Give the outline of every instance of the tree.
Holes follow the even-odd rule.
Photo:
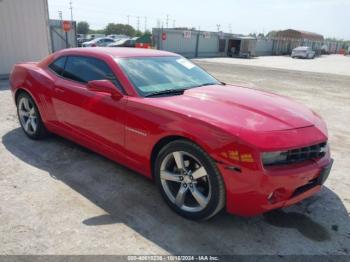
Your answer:
[[[139,37],[142,36],[142,32],[140,30],[136,30],[135,32],[135,36]]]
[[[93,30],[95,29],[90,29],[88,33],[91,34],[105,34],[105,30],[103,29],[99,29]]]
[[[78,21],[77,28],[77,33],[80,34],[88,34],[89,30],[89,24],[87,22],[83,21],[79,22]]]
[[[265,36],[270,37],[275,37],[277,35],[278,31],[273,31],[275,30],[268,32],[269,33]]]
[[[105,34],[107,35],[114,34],[121,34],[129,36],[134,36],[136,32],[135,33],[135,29],[131,26],[126,24],[120,24],[110,23],[106,26],[105,30]]]

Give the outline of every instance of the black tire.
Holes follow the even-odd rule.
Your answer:
[[[219,171],[213,159],[200,147],[194,143],[186,140],[176,140],[168,144],[161,149],[157,157],[154,167],[155,180],[162,196],[171,209],[180,215],[188,219],[195,220],[206,220],[217,214],[225,205],[225,189],[223,180]],[[189,154],[195,157],[200,163],[205,170],[208,178],[206,183],[210,183],[210,189],[211,191],[209,199],[204,209],[197,212],[184,211],[169,198],[163,187],[161,179],[161,166],[164,159],[172,153],[177,151],[181,151]],[[187,193],[191,194],[190,187]]]
[[[49,133],[45,127],[40,115],[38,108],[31,96],[26,92],[21,92],[18,96],[16,101],[17,109],[17,113],[20,124],[25,134],[31,139],[37,140],[45,138],[48,134]],[[34,111],[33,111],[36,118],[35,117],[36,128],[35,130],[32,128],[31,132],[27,131],[25,127],[25,125],[21,119],[20,112],[21,100],[23,99],[27,99],[32,107]]]

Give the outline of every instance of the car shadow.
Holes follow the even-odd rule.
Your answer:
[[[62,138],[53,135],[44,140],[34,141],[27,138],[19,127],[5,134],[2,138],[2,142],[7,150],[15,156],[26,163],[48,172],[53,179],[58,179],[96,205],[104,210],[106,214],[86,218],[80,222],[89,227],[119,223],[123,223],[168,252],[175,254],[297,254],[301,252],[308,254],[319,254],[323,252],[343,254],[339,247],[343,246],[346,241],[350,243],[350,227],[349,216],[340,198],[333,192],[325,187],[316,195],[288,209],[271,212],[261,216],[246,218],[230,215],[223,211],[211,220],[203,222],[196,222],[187,220],[175,214],[166,206],[153,182],[120,165]]]

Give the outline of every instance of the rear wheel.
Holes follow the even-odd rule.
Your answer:
[[[207,153],[194,143],[184,140],[177,140],[166,145],[159,153],[155,164],[155,178],[160,191],[167,204],[176,212],[184,217],[195,220],[203,220],[208,219],[218,213],[224,207],[225,201],[225,191],[223,181],[214,161],[210,157]]]
[[[32,139],[41,139],[47,135],[47,131],[43,123],[37,107],[34,101],[30,95],[25,92],[19,94],[17,101],[17,112],[20,124],[23,130],[28,137]]]

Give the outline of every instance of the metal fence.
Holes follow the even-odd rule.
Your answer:
[[[228,56],[232,47],[235,47],[236,52],[235,52],[234,56],[254,56],[256,37],[249,37],[241,35],[219,32],[200,31],[196,30],[160,28],[153,28],[153,43],[156,48],[160,50],[164,50],[180,54],[188,58],[199,57],[213,57]]]
[[[213,34],[209,32],[198,31],[192,30],[182,30],[162,29],[153,29],[153,41],[156,48],[160,50],[164,50],[169,51],[180,54],[184,56],[189,58],[198,57],[211,57],[220,55],[219,48],[219,38],[217,34]]]
[[[258,56],[268,56],[272,55],[273,47],[273,40],[271,39],[258,39],[256,44],[255,51],[255,55]]]
[[[66,34],[62,28],[62,20],[49,20],[49,24],[51,41],[51,46],[52,52],[67,48],[75,47],[77,46],[76,27],[76,23],[74,20],[72,23],[72,29],[68,32]]]

